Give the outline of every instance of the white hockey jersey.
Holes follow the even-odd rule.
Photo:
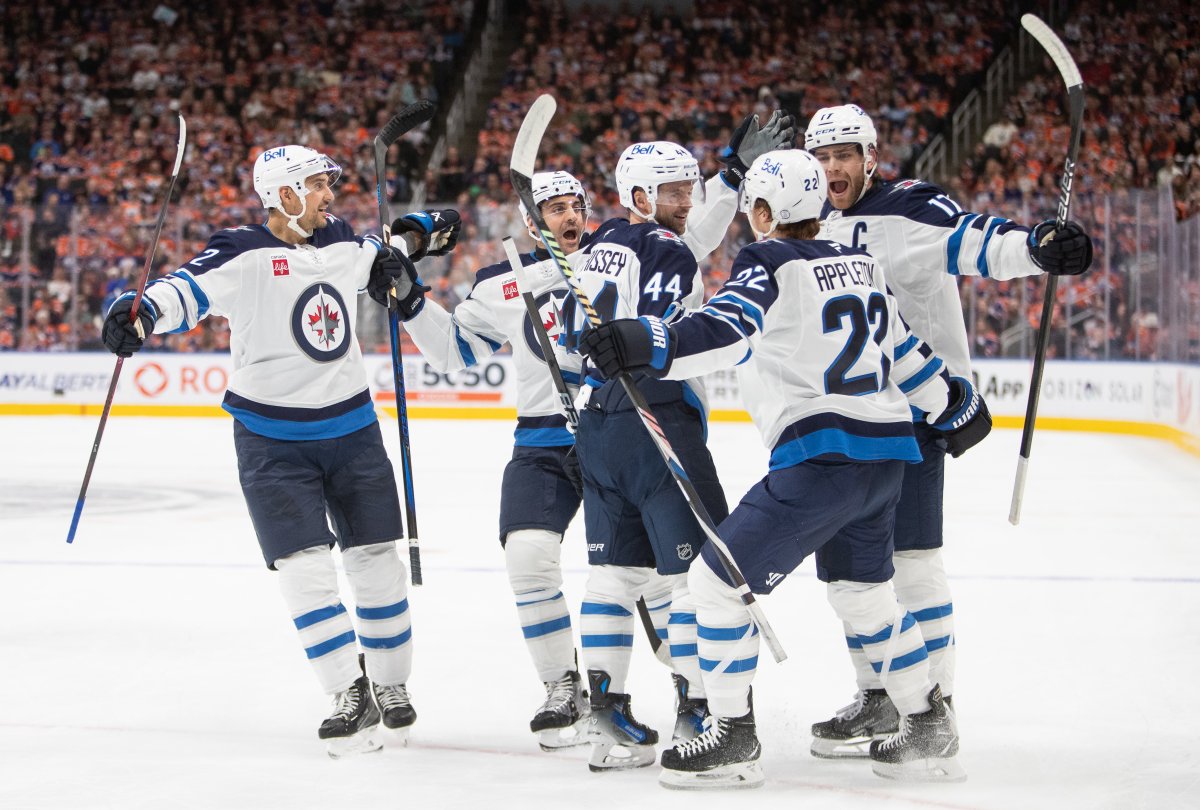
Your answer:
[[[738,364],[742,398],[770,453],[772,470],[820,457],[862,460],[898,459],[915,462],[922,459],[912,431],[910,403],[936,416],[947,408],[949,390],[941,359],[907,328],[886,288],[883,272],[865,251],[822,240],[772,239],[745,245],[736,259],[727,282],[703,308],[689,312],[670,327],[677,349],[667,377],[684,379]]]
[[[574,444],[532,323],[518,289],[516,277],[506,261],[479,269],[471,294],[450,313],[428,298],[417,315],[405,323],[405,327],[431,367],[446,373],[468,368],[498,351],[505,342],[510,343],[517,380],[517,423],[514,443],[519,446],[564,446]],[[692,209],[685,244],[698,259],[717,249],[737,211],[737,194],[717,176],[706,182],[706,203]],[[521,254],[541,320],[553,344],[562,333],[561,312],[569,290],[554,262],[545,251]],[[580,384],[579,374],[582,358],[577,354],[555,353],[566,382],[574,387]],[[577,263],[583,256],[576,252],[570,260]]]
[[[365,286],[380,244],[373,238],[359,238],[344,221],[328,215],[329,225],[316,231],[306,244],[292,246],[276,238],[263,224],[221,230],[211,237],[205,250],[176,271],[147,285],[144,300],[156,314],[155,333],[186,332],[209,314],[228,317],[233,371],[222,406],[254,433],[283,440],[312,440],[344,436],[377,421],[359,345],[354,333],[358,294]]]
[[[905,320],[945,361],[954,375],[970,377],[970,350],[956,280],[956,276],[978,276],[1004,280],[1041,273],[1025,246],[1030,230],[1003,218],[966,212],[936,185],[912,179],[892,182],[876,181],[859,202],[842,212],[825,205],[822,237],[867,250],[882,267]]]

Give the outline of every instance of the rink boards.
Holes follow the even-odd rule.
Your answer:
[[[1133,434],[1165,439],[1200,455],[1200,367],[1169,363],[1052,361],[1047,365],[1040,400],[1038,428]],[[105,353],[13,353],[0,353],[0,415],[99,414],[112,375],[114,359]],[[114,400],[113,416],[225,416],[219,405],[233,367],[229,354],[145,354],[126,360]],[[404,356],[408,411],[410,418],[515,419],[516,378],[509,355],[493,356],[470,370],[441,375],[415,354]],[[1019,428],[1023,423],[1031,366],[1028,360],[975,360],[975,382],[987,400],[997,426]],[[705,377],[712,420],[745,421],[749,419],[740,402],[736,371],[729,370]],[[395,417],[395,400],[390,359],[386,354],[365,357],[373,397],[381,411]]]

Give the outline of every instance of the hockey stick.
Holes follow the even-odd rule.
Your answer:
[[[183,160],[186,147],[186,121],[180,114],[176,156],[172,173],[160,210],[153,239],[147,255],[139,285],[130,310],[130,321],[141,333],[142,325],[138,317],[138,310],[143,297],[165,220],[170,200]],[[101,441],[114,398],[115,390],[125,358],[118,356],[112,375],[77,502],[66,542],[73,543],[81,516]]]
[[[403,364],[400,346],[398,306],[393,292],[389,300],[389,330],[394,388],[397,411],[401,456],[401,466],[404,482],[406,529],[409,551],[411,579],[415,586],[423,584],[415,506],[415,500]],[[407,132],[432,119],[436,109],[431,101],[422,100],[408,106],[395,115],[373,139],[374,157],[377,186],[377,200],[380,225],[384,246],[390,245],[391,232],[389,207],[386,189],[386,157],[389,146]]]
[[[765,614],[721,538],[699,495],[643,396],[628,372],[622,372],[618,378],[705,534],[712,543],[722,566],[777,662],[785,661],[786,655],[766,618]],[[510,168],[510,178],[518,196],[524,204],[576,300],[593,327],[603,322],[586,293],[580,286],[559,244],[544,221],[532,195],[532,178],[537,151],[545,131],[556,110],[556,103],[550,95],[544,94],[537,98],[527,113],[516,138]]]
[[[1021,24],[1049,55],[1058,69],[1066,86],[1070,127],[1069,144],[1061,179],[1055,231],[1061,231],[1069,217],[1076,163],[1080,147],[1085,98],[1083,81],[1079,69],[1061,39],[1036,15],[1026,14],[1021,17]],[[1055,275],[1047,274],[1037,342],[1009,517],[1010,523],[1015,526],[1019,523],[1046,356],[1049,340],[1058,279]]]
[[[516,276],[517,284],[547,365],[555,388],[568,422],[573,426],[572,433],[578,425],[578,414],[562,373],[554,354],[554,350],[541,318],[525,269],[512,237],[504,237],[503,245],[509,264]],[[643,597],[639,597],[636,603],[640,619],[654,654],[659,661],[668,666],[673,666],[669,650],[658,635]]]

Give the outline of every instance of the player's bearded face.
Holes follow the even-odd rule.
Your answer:
[[[656,205],[655,220],[661,225],[679,235],[686,233],[687,219],[693,206],[693,182],[685,180],[662,184],[658,187]]]
[[[325,227],[327,223],[326,214],[335,197],[329,182],[329,176],[325,174],[319,174],[309,178],[304,182],[307,190],[305,212],[299,223],[302,228],[309,231]]]
[[[551,198],[540,204],[540,208],[544,221],[565,253],[569,255],[577,251],[586,226],[587,212],[581,199],[577,196],[568,194]]]
[[[820,147],[812,152],[825,169],[829,186],[828,198],[833,207],[842,210],[847,209],[859,199],[866,181],[865,168],[865,158],[861,147],[856,144],[839,144],[839,145]]]

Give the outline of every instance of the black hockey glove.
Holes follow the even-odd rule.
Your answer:
[[[664,376],[669,369],[675,353],[675,343],[671,338],[669,329],[660,319],[652,317],[643,317],[636,319],[620,319],[585,330],[580,340],[580,351],[605,377],[610,379],[625,371],[641,371],[657,377]]]
[[[456,245],[461,227],[461,217],[455,209],[444,209],[415,212],[403,215],[392,223],[391,228],[393,234],[410,234],[412,247],[408,257],[415,263],[427,255],[440,256],[452,251]]]
[[[110,351],[120,357],[127,358],[142,347],[145,338],[152,334],[156,321],[152,305],[144,298],[139,304],[137,316],[138,323],[134,324],[130,319],[134,296],[128,295],[120,298],[113,304],[102,326],[102,341]]]
[[[951,377],[949,383],[948,408],[929,423],[933,428],[944,433],[948,452],[956,458],[981,441],[991,432],[992,420],[985,401],[968,380],[960,377]]]
[[[769,151],[793,148],[796,133],[794,118],[784,110],[775,110],[766,125],[760,128],[757,115],[747,116],[733,134],[729,143],[718,155],[718,159],[726,165],[723,175],[726,182],[732,188],[739,188],[748,169],[758,157]]]
[[[1093,257],[1093,247],[1091,239],[1083,228],[1076,222],[1068,221],[1060,232],[1055,230],[1056,224],[1053,219],[1041,223],[1031,230],[1027,244],[1033,262],[1046,273],[1053,275],[1078,275],[1083,273],[1090,267]]]
[[[372,266],[367,286],[367,291],[371,298],[389,309],[393,301],[397,305],[400,318],[404,321],[409,320],[419,312],[424,302],[424,296],[431,288],[422,284],[412,261],[396,248],[385,248],[380,250]]]

